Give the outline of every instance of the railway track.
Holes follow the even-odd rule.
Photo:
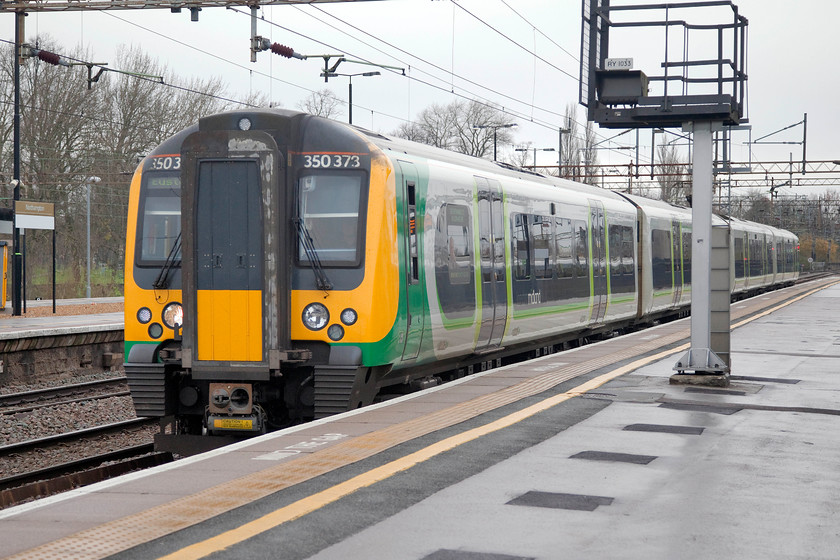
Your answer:
[[[130,472],[149,468],[173,461],[173,456],[169,453],[154,453],[152,442],[130,447],[117,451],[100,454],[25,473],[0,478],[0,508],[4,508],[34,499],[42,498],[75,488],[92,484]]]
[[[137,469],[145,468],[173,460],[171,454],[154,453],[151,439],[143,435],[143,431],[151,427],[158,428],[155,419],[136,418],[75,431],[0,446],[0,464],[13,464],[15,459],[24,459],[27,454],[45,455],[51,449],[60,449],[66,456],[66,450],[86,449],[104,447],[104,451],[83,457],[75,457],[44,467],[11,474],[5,473],[0,480],[0,507],[6,507],[28,499],[44,497],[51,494],[102,480]],[[130,440],[140,439],[146,442],[125,446],[119,442],[124,437]]]
[[[130,429],[149,426],[157,426],[157,420],[148,418],[136,418],[85,429],[48,436],[41,438],[14,443],[0,446],[0,461],[12,454],[19,454],[41,449],[48,446],[61,445],[68,445],[78,440],[89,440],[93,438],[100,437]]]
[[[0,415],[28,412],[43,407],[74,403],[86,400],[98,399],[130,395],[127,389],[102,393],[103,389],[127,385],[127,379],[123,376],[120,377],[74,384],[32,390],[14,393],[0,394]]]

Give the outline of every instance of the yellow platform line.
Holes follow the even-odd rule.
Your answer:
[[[579,396],[629,372],[688,348],[690,344],[684,344],[679,347],[637,360],[608,373],[601,375],[566,392],[553,396],[533,405],[484,425],[447,438],[420,450],[368,471],[346,481],[302,499],[234,529],[164,556],[159,560],[187,560],[198,559],[223,550],[288,522],[299,518],[364,488],[386,479],[452,449],[481,437],[513,425],[570,399]]]

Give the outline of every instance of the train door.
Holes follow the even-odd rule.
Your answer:
[[[420,268],[417,225],[417,191],[418,177],[415,165],[402,161],[398,161],[402,178],[401,184],[403,201],[403,205],[404,253],[405,257],[404,262],[405,275],[404,280],[406,291],[406,334],[403,355],[403,360],[409,360],[417,357],[422,341],[424,326],[423,291],[419,277]]]
[[[262,346],[262,219],[261,184],[258,160],[201,160],[198,165],[196,192],[195,245],[197,267],[196,274],[196,313],[201,320],[197,334],[197,359],[202,360],[261,361],[263,357]]]
[[[476,177],[479,226],[479,236],[481,287],[481,321],[476,346],[476,350],[491,349],[499,346],[505,329],[507,314],[507,278],[505,261],[504,214],[501,185],[498,181]]]
[[[607,253],[605,214],[602,202],[590,199],[591,256],[592,262],[592,274],[593,306],[591,320],[596,323],[603,321],[606,312],[608,296],[607,283]]]
[[[682,295],[684,281],[683,274],[682,249],[681,251],[682,241],[681,230],[679,221],[673,219],[671,228],[672,252],[673,298],[672,302],[674,306],[678,305],[681,299]]]
[[[223,367],[224,372],[248,371],[251,379],[270,377],[269,355],[291,349],[288,316],[289,310],[290,276],[279,272],[273,263],[289,262],[287,239],[277,235],[288,222],[286,214],[290,202],[271,193],[284,192],[285,160],[273,138],[263,131],[220,131],[210,118],[203,121],[211,130],[200,130],[188,136],[182,146],[181,189],[182,247],[183,362],[190,370],[194,379],[215,379]]]

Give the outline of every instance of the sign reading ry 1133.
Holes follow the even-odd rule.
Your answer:
[[[605,58],[604,69],[606,70],[633,70],[633,58]]]

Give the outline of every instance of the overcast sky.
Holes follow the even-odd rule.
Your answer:
[[[489,100],[517,114],[516,142],[533,142],[534,148],[557,147],[560,119],[567,105],[578,103],[581,2],[577,0],[419,0],[373,0],[311,6],[268,6],[261,10],[258,33],[307,55],[338,54],[405,69],[410,79],[381,68],[382,75],[353,79],[354,123],[387,134],[431,103],[448,103],[459,96]],[[191,22],[188,10],[176,15],[166,10],[130,10],[31,14],[27,19],[26,39],[45,34],[58,44],[59,55],[84,45],[92,62],[112,62],[119,45],[139,45],[180,77],[221,76],[228,84],[227,96],[241,100],[251,91],[263,91],[272,101],[292,110],[309,93],[327,86],[346,100],[348,77],[331,78],[327,85],[320,76],[323,59],[292,60],[261,52],[256,63],[249,62],[250,19],[246,9],[204,8],[197,22]],[[839,128],[838,103],[837,23],[840,19],[840,2],[833,0],[741,0],[735,3],[749,21],[748,68],[748,114],[754,139],[798,122],[808,113],[808,160],[840,160],[835,131]],[[640,67],[647,59],[657,59],[665,40],[653,32],[646,37],[615,44],[611,57],[633,57],[637,68],[649,74],[661,74],[661,68]],[[782,161],[801,159],[801,145],[753,145],[753,160]],[[601,151],[598,156],[603,163],[628,163],[630,151]],[[798,142],[802,137],[801,125],[767,140]],[[734,160],[747,159],[746,134],[735,138]],[[13,40],[13,15],[1,14],[2,37]],[[642,162],[650,160],[651,132],[641,132]],[[345,73],[367,72],[371,67],[344,62],[337,71]],[[603,146],[626,146],[636,143],[633,132]],[[556,153],[539,153],[539,164],[555,164]],[[602,139],[615,135],[618,131],[602,129],[597,132]],[[680,10],[679,19],[699,17],[690,10]],[[704,38],[696,38],[691,45],[694,49]],[[586,120],[581,106],[578,121]]]

